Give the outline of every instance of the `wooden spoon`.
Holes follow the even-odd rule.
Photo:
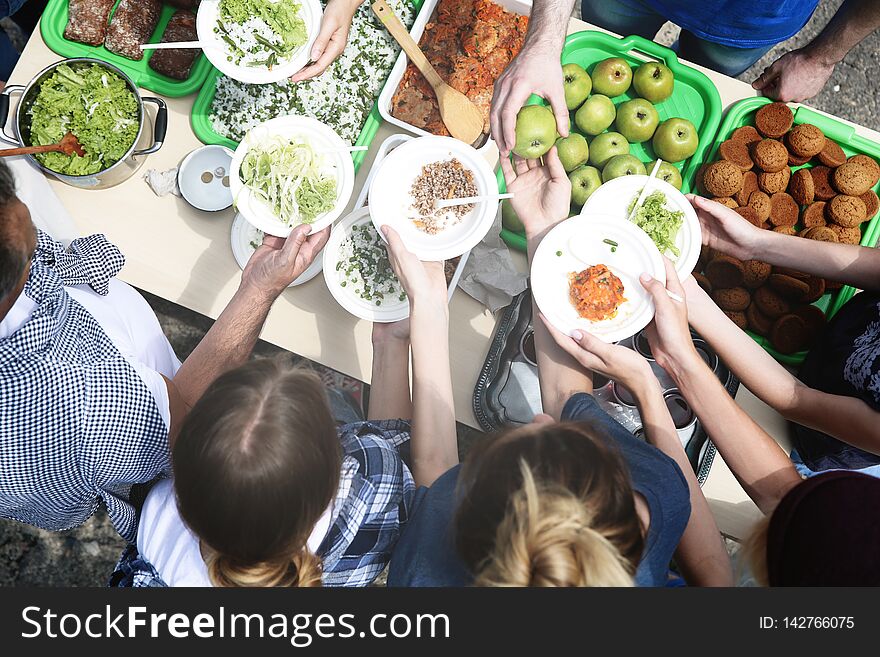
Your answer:
[[[51,152],[61,152],[69,156],[75,153],[81,157],[85,155],[85,152],[77,138],[69,131],[59,142],[55,144],[14,148],[10,149],[0,150],[0,157],[29,154],[33,154]]]
[[[479,109],[463,94],[445,83],[434,68],[393,11],[384,0],[375,0],[371,6],[374,12],[429,83],[433,89],[438,100],[440,116],[452,136],[468,144],[473,144],[483,133],[483,116]]]

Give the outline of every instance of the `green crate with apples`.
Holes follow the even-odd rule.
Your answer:
[[[607,179],[631,173],[645,173],[658,157],[671,162],[662,166],[659,176],[688,193],[696,168],[702,163],[720,124],[722,111],[720,96],[712,81],[701,72],[680,62],[672,50],[638,36],[619,38],[601,32],[589,30],[568,35],[561,56],[565,88],[571,123],[570,137],[559,144],[560,156],[572,180],[572,212],[577,213],[592,191]],[[557,137],[555,119],[542,98],[533,95],[518,117],[517,152],[528,155],[533,144],[538,152]],[[502,237],[511,247],[525,251],[526,244],[521,225],[506,201],[502,207]],[[505,189],[503,177],[499,169],[498,179],[501,192]]]

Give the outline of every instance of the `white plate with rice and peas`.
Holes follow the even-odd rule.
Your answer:
[[[233,222],[231,232],[231,246],[234,258],[243,271],[254,252],[263,242],[264,232],[251,225],[239,212]],[[287,287],[298,286],[313,279],[321,272],[323,256],[323,251],[318,253],[310,266]]]
[[[235,151],[230,168],[230,186],[235,207],[252,225],[266,233],[286,238],[293,228],[303,223],[311,224],[313,234],[330,225],[342,214],[352,194],[354,181],[354,168],[348,145],[331,129],[314,119],[306,117],[284,116],[263,123],[249,131]]]
[[[635,225],[612,215],[580,215],[561,222],[546,235],[536,250],[530,271],[530,287],[537,306],[551,324],[566,335],[577,329],[587,332],[608,343],[617,342],[635,334],[646,326],[654,316],[655,309],[652,299],[639,280],[640,273],[646,272],[665,284],[665,267],[657,247],[646,234]]]
[[[643,203],[633,220],[655,243],[662,255],[673,261],[679,278],[683,280],[691,274],[699,258],[702,243],[701,228],[697,215],[687,198],[679,190],[662,180],[655,178]],[[645,175],[628,175],[613,179],[601,185],[589,198],[581,211],[580,216],[590,216],[597,214],[613,216],[625,221],[649,177]]]
[[[199,5],[196,27],[199,41],[205,44],[204,53],[215,67],[227,76],[248,84],[267,84],[281,81],[298,72],[309,62],[311,47],[318,34],[322,18],[322,9],[318,0],[203,0]]]
[[[354,210],[335,225],[324,251],[323,260],[323,272],[328,289],[339,304],[349,312],[357,317],[368,321],[386,323],[405,319],[409,314],[409,301],[403,288],[393,272],[384,242],[371,221],[369,208],[365,207]]]
[[[477,245],[489,231],[497,215],[498,201],[494,200],[437,210],[432,206],[435,200],[497,194],[497,182],[489,163],[474,148],[453,138],[432,136],[416,138],[397,147],[381,163],[369,187],[370,215],[377,230],[387,223],[398,232],[407,248],[423,260],[432,261],[447,260],[460,255]]]

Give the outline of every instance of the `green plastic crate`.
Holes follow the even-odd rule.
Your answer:
[[[210,113],[215,94],[217,81],[222,73],[215,69],[206,81],[195,101],[191,116],[191,125],[196,136],[205,144],[215,144],[225,146],[233,150],[237,148],[238,143],[216,132],[211,124]],[[377,103],[375,102],[355,142],[355,146],[370,146],[382,122]],[[367,151],[356,151],[351,154],[356,172],[367,156]],[[411,0],[417,12],[423,7],[424,0]],[[376,94],[381,93],[381,87]]]
[[[705,153],[711,144],[721,122],[722,112],[720,95],[711,80],[701,72],[678,61],[677,55],[670,49],[638,36],[619,38],[597,31],[588,30],[571,34],[566,39],[561,58],[561,64],[577,63],[591,73],[595,64],[610,57],[621,57],[634,68],[646,61],[660,61],[670,68],[675,78],[675,88],[671,97],[655,106],[661,121],[674,117],[689,119],[697,129],[700,142],[697,150],[692,157],[676,165],[682,173],[684,193],[691,191],[688,185],[698,167],[704,160]],[[630,152],[644,162],[657,160],[649,142],[630,145]],[[502,238],[513,248],[525,251],[526,242],[523,234],[502,229]],[[612,100],[615,105],[637,97],[633,88]],[[498,171],[499,188],[504,191],[503,175]],[[543,99],[533,95],[529,103],[544,103]]]
[[[69,58],[86,57],[96,58],[113,64],[126,73],[136,85],[167,97],[181,97],[198,91],[211,71],[215,70],[203,53],[195,59],[189,79],[181,81],[161,74],[149,67],[148,62],[151,53],[146,52],[141,60],[135,61],[111,52],[103,46],[92,46],[65,39],[63,34],[68,21],[68,0],[50,0],[40,20],[41,34],[48,47],[61,56]],[[165,5],[156,28],[149,41],[150,43],[159,42],[169,20],[176,10],[169,5]]]
[[[826,136],[838,143],[847,155],[864,154],[880,161],[880,145],[863,137],[856,135],[853,127],[836,119],[818,113],[805,106],[794,108],[794,124],[811,123],[820,128]],[[710,162],[715,160],[719,146],[723,141],[727,140],[735,129],[748,125],[754,125],[754,116],[758,109],[772,101],[763,97],[743,99],[731,106],[712,144],[705,161]],[[843,286],[839,291],[826,294],[814,304],[825,312],[828,318],[833,317],[847,301],[853,297],[857,290],[850,286]],[[797,366],[803,362],[808,352],[804,351],[793,354],[781,354],[770,346],[769,340],[750,331],[746,332],[777,360],[786,364]],[[875,247],[880,236],[880,212],[876,216],[862,224],[862,246]],[[695,189],[697,169],[693,167],[686,182],[690,189]],[[811,162],[801,167],[791,167],[793,171],[802,168],[811,168],[814,164]],[[874,192],[880,192],[880,181],[874,188]]]

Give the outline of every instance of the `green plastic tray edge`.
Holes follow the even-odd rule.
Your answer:
[[[145,70],[141,70],[131,64],[138,64],[129,59],[109,53],[103,46],[89,46],[64,39],[63,34],[67,20],[67,0],[50,0],[40,20],[40,33],[47,46],[57,54],[65,58],[88,57],[100,59],[117,66],[122,70],[140,87],[168,97],[182,97],[196,92],[201,88],[205,80],[214,68],[203,54],[195,63],[190,76],[186,81],[175,81],[152,71],[144,61]],[[160,19],[156,33],[160,35],[167,21]]]

